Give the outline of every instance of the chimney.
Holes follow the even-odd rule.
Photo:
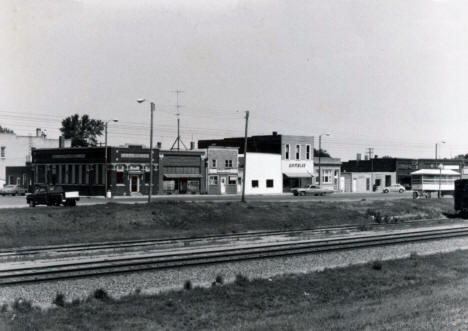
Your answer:
[[[357,153],[356,156],[356,160],[359,161],[360,161],[362,157],[361,153]]]
[[[36,128],[36,137],[40,137],[42,133],[42,132],[41,128]]]
[[[65,146],[65,140],[63,136],[59,136],[59,148],[64,148]]]
[[[196,142],[192,141],[190,143],[190,150],[194,150],[195,148],[195,143]]]
[[[277,131],[273,131],[272,134],[273,136],[277,136],[278,135]]]
[[[162,143],[161,142],[157,142],[157,149],[161,149],[162,147]]]
[[[369,160],[369,156],[367,155],[365,155],[365,160]]]
[[[376,155],[375,154],[374,159],[377,159],[378,157],[378,155]]]

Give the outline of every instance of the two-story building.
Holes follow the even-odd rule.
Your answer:
[[[238,193],[238,179],[239,175],[238,168],[238,148],[234,147],[211,146],[206,149],[206,162],[207,194],[234,194]]]
[[[314,151],[314,136],[306,136],[283,135],[273,132],[272,135],[252,136],[247,138],[247,154],[252,153],[261,153],[279,155],[281,161],[279,165],[274,164],[266,165],[266,167],[272,167],[279,166],[283,177],[282,180],[283,191],[288,192],[292,187],[303,186],[313,183],[314,171],[314,159],[313,155]],[[244,154],[244,137],[237,137],[231,138],[204,140],[198,141],[198,148],[202,149],[214,146],[235,147],[239,149],[239,154]],[[249,164],[247,161],[247,166],[249,169]]]
[[[54,148],[59,147],[59,139],[49,139],[42,130],[38,128],[35,136],[23,136],[12,133],[0,133],[0,186],[7,184],[22,185],[20,186],[26,187],[30,186],[32,182],[30,176],[31,175],[30,168],[25,166],[25,164],[31,162],[31,150],[34,148]],[[66,147],[70,146],[71,142],[70,140],[62,140],[63,145]]]

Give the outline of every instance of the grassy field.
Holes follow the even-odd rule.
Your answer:
[[[453,213],[453,199],[413,200],[409,198],[399,200],[390,200],[343,202],[276,202],[226,203],[200,202],[196,203],[175,201],[169,202],[155,202],[150,205],[138,204],[132,205],[114,204],[87,206],[72,208],[55,207],[27,209],[5,209],[1,211],[0,222],[0,248],[85,242],[150,238],[162,238],[232,233],[255,230],[311,228],[330,225],[375,223],[368,215],[378,213],[382,216],[394,216],[410,214],[417,218],[434,217],[442,217],[444,212]]]
[[[154,296],[136,294],[115,300],[98,293],[99,300],[92,295],[82,302],[66,303],[58,308],[43,312],[24,303],[18,304],[15,310],[5,309],[0,315],[0,329],[17,330],[158,330],[162,329],[181,330],[342,330],[438,330],[449,329],[468,330],[468,251],[457,252],[424,257],[413,255],[407,259],[372,263],[302,275],[290,275],[267,280],[250,280],[240,277],[234,283],[203,288],[196,288],[169,292]]]

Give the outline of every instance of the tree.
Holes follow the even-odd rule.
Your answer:
[[[5,133],[14,134],[14,131],[8,128],[5,128],[0,125],[0,133]]]
[[[314,157],[331,157],[329,153],[325,150],[323,149],[319,149],[319,150],[314,148]]]
[[[65,139],[71,139],[71,147],[80,147],[97,146],[97,137],[102,135],[104,128],[104,122],[100,120],[92,119],[86,114],[80,117],[77,113],[62,120],[62,126],[60,129]]]

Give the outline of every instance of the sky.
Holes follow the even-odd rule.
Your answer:
[[[176,90],[183,90],[179,95],[182,140],[187,146],[191,140],[240,136],[244,133],[244,111],[250,110],[249,134],[269,134],[273,131],[291,135],[310,135],[331,134],[322,138],[322,147],[343,160],[351,159],[371,146],[378,156],[413,157],[434,157],[435,144],[442,141],[439,157],[449,157],[468,152],[468,5],[467,1],[387,0],[258,0],[254,1],[164,0],[2,0],[0,15],[0,125],[9,127],[19,134],[33,134],[36,127],[45,128],[49,137],[58,137],[61,119],[76,113],[103,120],[119,119],[118,123],[109,123],[109,144],[149,144],[150,103],[137,104],[136,99],[143,98],[155,102],[155,141],[161,141],[164,148],[170,148],[176,137]]]

